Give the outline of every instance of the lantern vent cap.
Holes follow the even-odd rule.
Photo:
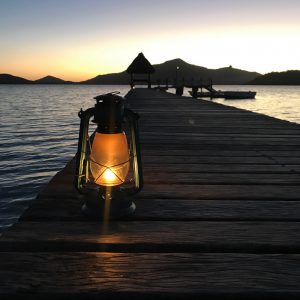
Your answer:
[[[102,94],[95,97],[92,99],[95,99],[97,103],[101,102],[110,101],[116,102],[123,101],[123,98],[120,96],[117,95],[121,93],[119,91],[115,91],[115,92],[108,93],[106,94]]]

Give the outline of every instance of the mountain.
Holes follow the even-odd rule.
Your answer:
[[[187,63],[181,59],[173,59],[160,64],[153,65],[156,72],[151,76],[153,84],[160,80],[162,84],[168,79],[169,83],[173,84],[177,73],[178,82],[180,82],[184,79],[186,83],[191,83],[192,81],[196,84],[203,80],[203,83],[207,83],[211,79],[214,84],[243,84],[251,81],[261,75],[261,74],[254,72],[250,72],[230,67],[215,69],[211,69]],[[101,75],[95,77],[78,83],[82,84],[129,84],[130,75],[123,71],[124,72]],[[11,83],[15,84],[22,83],[49,84],[65,84],[76,83],[74,82],[67,81],[51,76],[47,76],[43,78],[33,81],[28,80],[20,77],[16,77],[8,74],[0,74],[0,83]]]
[[[176,76],[176,68],[179,67],[177,72],[178,80],[184,78],[188,82],[194,81],[195,82],[202,80],[206,82],[211,79],[214,84],[242,84],[251,80],[255,78],[261,74],[254,72],[250,72],[238,69],[232,68],[231,66],[224,68],[214,69],[210,69],[196,65],[190,64],[180,59],[174,59],[166,62],[162,64],[154,65],[156,72],[153,79],[163,79],[168,78],[172,81]]]
[[[108,74],[104,75],[99,75],[93,78],[84,81],[78,82],[81,84],[109,84],[107,85],[114,84],[128,84],[129,82],[129,76],[124,70],[123,72],[117,73]]]
[[[60,84],[73,83],[69,81],[65,81],[59,78],[51,76],[48,75],[48,76],[42,78],[34,81],[33,83],[40,84]]]
[[[254,72],[250,72],[230,67],[217,69],[211,69],[187,63],[181,59],[175,59],[159,64],[153,65],[155,69],[155,73],[151,77],[153,82],[157,82],[160,79],[163,84],[167,78],[171,84],[175,80],[176,74],[176,68],[177,70],[177,76],[180,81],[184,78],[186,82],[191,82],[193,79],[196,84],[201,79],[206,82],[212,78],[213,84],[243,84],[257,77],[262,74]],[[104,75],[100,75],[88,80],[79,82],[83,84],[129,84],[129,76],[124,70],[123,72]]]
[[[300,71],[298,70],[287,70],[289,71],[281,72],[273,72],[263,75],[262,75],[247,83],[247,84],[252,85],[300,85]]]
[[[8,74],[0,74],[0,84],[28,84],[33,82],[24,78],[15,76]]]

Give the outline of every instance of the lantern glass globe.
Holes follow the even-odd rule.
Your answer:
[[[130,162],[129,161],[130,159],[128,145],[126,136],[124,132],[121,133],[111,134],[96,133],[93,141],[90,158],[90,168],[92,179],[97,185],[108,186],[116,186],[122,184],[126,179],[126,177],[129,171]]]

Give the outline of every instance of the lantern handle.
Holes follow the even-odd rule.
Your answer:
[[[138,123],[139,115],[131,110],[125,107],[124,112],[124,116],[128,121],[130,129],[131,142],[132,146],[133,156],[133,165],[135,181],[135,186],[131,189],[128,192],[129,195],[137,193],[143,188],[143,174],[142,169],[141,152],[140,147]]]
[[[86,147],[88,138],[89,120],[93,116],[95,112],[95,108],[90,108],[84,111],[81,109],[78,114],[78,115],[80,119],[80,127],[78,143],[78,150],[76,155],[76,159],[75,182],[75,186],[77,190],[81,193],[83,193],[83,187],[84,183],[87,183],[87,178],[88,173],[87,166],[87,151]]]

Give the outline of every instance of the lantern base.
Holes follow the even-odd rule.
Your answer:
[[[84,215],[88,217],[96,220],[103,221],[126,218],[131,215],[135,212],[136,206],[132,200],[125,197],[124,193],[118,192],[113,193],[113,197],[105,199],[101,196],[97,195],[96,197],[92,197],[86,200],[81,209]]]

